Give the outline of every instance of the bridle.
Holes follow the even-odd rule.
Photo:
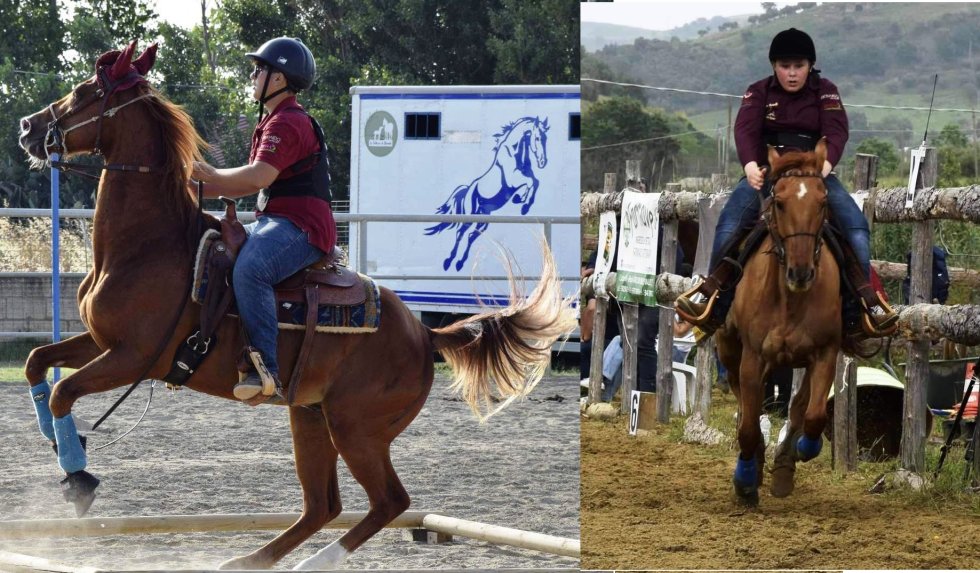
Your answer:
[[[118,86],[140,74],[133,72],[111,83],[103,67],[98,73],[101,85],[107,85],[106,90],[101,87],[94,92],[91,97],[84,101],[84,105],[72,105],[61,117],[56,114],[53,102],[46,108],[53,119],[49,122],[44,141],[44,148],[47,164],[64,172],[74,172],[82,176],[97,180],[100,177],[80,170],[105,170],[144,173],[153,173],[157,168],[141,165],[111,164],[91,165],[52,159],[52,152],[58,153],[62,156],[67,155],[66,136],[71,132],[96,121],[97,133],[92,154],[102,156],[100,147],[103,119],[112,117],[120,110],[143,99],[155,97],[153,93],[146,93],[114,107],[106,109],[109,100]],[[65,127],[60,123],[101,100],[100,113],[73,125]]]
[[[789,170],[770,180],[770,186],[773,191],[772,196],[767,199],[768,203],[766,210],[766,216],[769,233],[773,241],[773,251],[782,267],[786,266],[784,241],[796,237],[809,237],[814,239],[815,243],[813,258],[814,266],[818,264],[823,243],[821,232],[827,219],[827,206],[825,202],[822,208],[821,225],[821,231],[814,233],[798,232],[783,236],[779,233],[777,221],[777,211],[775,197],[775,187],[780,178],[817,178],[823,180],[823,175],[818,172],[806,172],[799,170]]]

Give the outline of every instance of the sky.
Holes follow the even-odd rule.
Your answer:
[[[700,2],[696,1],[680,2],[658,2],[630,0],[617,0],[613,3],[599,2],[582,2],[581,7],[582,21],[618,24],[653,30],[671,30],[702,17],[747,15],[763,13],[760,2]],[[778,9],[788,3],[776,3]]]
[[[159,15],[160,19],[166,21],[184,28],[190,28],[200,23],[201,15],[200,0],[156,0],[155,10]],[[214,0],[206,0],[209,13],[214,5]]]
[[[613,3],[599,2],[583,2],[580,7],[583,21],[621,24],[655,30],[667,30],[675,28],[702,17],[727,16],[763,13],[759,2],[700,2],[695,0],[686,2],[659,2],[628,0],[617,0]],[[156,0],[156,10],[162,19],[185,28],[189,28],[200,22],[200,0]],[[209,10],[213,8],[214,0],[207,0]],[[783,6],[787,3],[777,3],[778,8]]]

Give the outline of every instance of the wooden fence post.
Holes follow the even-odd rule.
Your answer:
[[[715,346],[713,337],[709,337],[698,346],[696,360],[696,382],[695,387],[694,410],[702,415],[703,419],[707,420],[711,402],[712,380],[717,375],[715,363]]]
[[[657,394],[657,413],[658,421],[662,423],[669,422],[674,382],[672,364],[674,310],[672,306],[660,308],[659,317],[656,388]],[[678,238],[678,222],[675,218],[662,224],[663,234],[660,249],[661,254],[660,273],[668,272],[672,273],[676,272],[676,265]]]
[[[594,319],[589,380],[588,404],[593,404],[601,401],[602,372],[602,358],[604,350],[608,297],[596,297],[596,311]],[[606,173],[604,177],[604,184],[603,193],[610,194],[616,192],[616,173]]]
[[[638,318],[639,308],[637,303],[622,303],[621,308],[623,320],[622,324],[621,341],[624,355],[622,392],[621,399],[621,412],[628,413],[630,408],[630,402],[632,391],[637,389],[638,335]],[[626,160],[626,169],[627,189],[633,191],[640,191],[641,165],[641,160]]]
[[[608,299],[604,297],[596,297],[596,307],[593,331],[589,380],[588,403],[593,404],[601,401],[602,372],[602,362],[604,346]]]
[[[903,425],[901,441],[901,467],[916,473],[925,473],[926,418],[926,387],[929,375],[929,357],[930,341],[927,335],[908,343],[907,363],[903,410]],[[931,220],[913,222],[911,270],[910,304],[931,303],[933,224]],[[927,148],[921,167],[917,189],[936,186],[938,162],[935,148]]]
[[[857,383],[856,373],[858,365],[854,359],[839,352],[838,356],[834,390],[833,449],[833,468],[836,473],[843,474],[857,470],[858,450],[856,427]]]
[[[857,153],[855,159],[854,184],[853,191],[865,190],[869,190],[877,186],[877,168],[878,158],[876,155]]]

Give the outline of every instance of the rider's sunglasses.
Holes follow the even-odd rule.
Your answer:
[[[264,65],[258,64],[254,66],[249,78],[256,78],[269,68]]]

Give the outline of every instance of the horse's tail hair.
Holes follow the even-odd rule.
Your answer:
[[[565,337],[574,329],[576,321],[572,307],[573,297],[563,298],[557,267],[547,244],[542,244],[544,262],[540,281],[526,301],[519,294],[510,258],[506,262],[511,291],[509,306],[503,309],[487,311],[442,328],[428,330],[435,348],[441,353],[453,371],[454,379],[451,388],[465,400],[478,418],[483,421],[502,409],[517,397],[524,397],[537,385],[550,362],[552,345],[561,337]]]
[[[436,214],[465,214],[465,207],[464,202],[469,189],[468,185],[462,185],[456,188],[444,204],[437,209]],[[444,222],[425,229],[425,235],[433,235],[449,228],[455,228],[460,223],[448,223]]]

